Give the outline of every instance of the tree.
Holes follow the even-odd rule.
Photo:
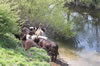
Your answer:
[[[67,23],[69,20],[67,20],[67,17],[66,19],[64,14],[68,12],[68,9],[66,8],[64,8],[64,2],[65,4],[64,0],[58,0],[60,1],[56,0],[16,0],[17,4],[18,2],[19,8],[21,11],[19,14],[20,14],[21,18],[21,19],[28,20],[33,24],[37,23],[38,22],[40,23],[41,22],[47,25],[49,25],[48,27],[52,26],[53,30],[47,32],[51,32],[51,35],[54,31],[55,32],[61,36],[71,37],[73,34],[73,32],[71,31],[73,27],[70,25],[72,25],[71,22]],[[48,30],[50,30],[49,28]]]

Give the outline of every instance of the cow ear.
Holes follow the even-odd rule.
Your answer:
[[[35,30],[37,30],[37,27],[35,27]]]
[[[34,27],[34,30],[37,30],[37,27]]]

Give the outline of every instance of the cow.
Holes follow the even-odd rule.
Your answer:
[[[31,31],[26,27],[24,27],[23,26],[22,31],[20,35],[20,39],[22,42],[23,49],[25,47],[24,44],[25,41],[30,38],[29,32]]]
[[[45,31],[45,27],[44,29],[42,24],[39,24],[39,28],[38,26],[37,29],[35,33],[35,35],[40,36],[46,36]]]
[[[20,34],[20,38],[22,41],[25,36],[28,40],[30,31],[27,27],[23,27],[25,28],[22,28],[21,35]]]
[[[39,49],[39,46],[32,40],[34,39],[29,39],[25,38],[27,37],[27,34],[25,34],[22,39],[22,43],[23,47],[25,50],[26,51],[32,47],[38,47]]]
[[[37,29],[36,27],[29,27],[30,31],[29,35],[30,33],[30,35],[34,35]]]
[[[39,46],[31,39],[29,39],[24,42],[24,47],[25,51],[26,51],[32,47],[38,47],[39,49]]]
[[[35,40],[34,40],[39,46],[47,51],[49,56],[51,56],[51,61],[56,61],[57,55],[59,55],[58,49],[58,45],[54,42],[50,40],[48,40],[41,38],[35,38]]]

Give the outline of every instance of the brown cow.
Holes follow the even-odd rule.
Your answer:
[[[58,46],[55,42],[41,38],[36,38],[34,41],[42,48],[46,50],[48,53],[48,55],[52,56],[51,57],[51,61],[56,61],[57,55],[59,55],[58,48]]]
[[[23,27],[25,28],[22,28],[22,33],[21,31],[20,39],[22,42],[22,46],[25,47],[24,44],[26,40],[27,39],[28,39],[27,35],[28,35],[30,31],[27,27]]]
[[[40,47],[31,39],[26,39],[27,34],[26,36],[25,34],[22,40],[22,43],[23,47],[25,50],[26,51],[32,47]]]
[[[21,31],[21,34],[12,33],[14,36],[20,40],[23,40],[26,35],[29,34],[30,30],[26,27],[23,27]]]
[[[23,38],[27,37],[25,36],[27,35],[31,32],[30,31],[27,27],[23,27],[25,28],[22,28],[22,33],[21,31],[20,39],[23,40]]]
[[[23,29],[22,27],[22,32],[25,34],[29,34],[30,30],[26,27],[24,27]]]
[[[25,51],[26,51],[32,47],[40,47],[31,39],[29,39],[24,42],[24,47]]]

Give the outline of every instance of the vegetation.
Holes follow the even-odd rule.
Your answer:
[[[23,65],[22,66],[28,65],[29,66],[50,66],[50,64],[48,63],[50,59],[50,57],[48,56],[46,51],[42,49],[36,48],[35,47],[30,49],[30,50],[26,52],[27,51],[23,51],[25,50],[21,47],[20,42],[19,40],[15,38],[12,34],[7,34],[4,36],[2,36],[2,39],[0,36],[0,64],[5,66],[6,65],[10,65],[11,66],[15,65],[19,66]]]
[[[76,5],[80,4],[78,5],[85,6],[91,8],[98,8],[96,9],[100,8],[100,0],[64,0],[68,3],[72,2],[76,4]]]
[[[47,29],[47,33],[49,37],[59,38],[68,39],[74,36],[75,34],[76,33],[72,30],[74,29],[73,20],[70,20],[70,11],[64,6],[66,2],[68,3],[72,3],[85,5],[85,6],[90,7],[91,5],[96,8],[100,8],[100,1],[98,0],[0,0],[0,64],[3,65],[11,65],[9,66],[17,65],[21,66],[19,65],[26,66],[24,65],[35,66],[50,66],[50,64],[48,63],[50,59],[48,55],[47,56],[47,52],[42,49],[34,48],[32,48],[27,52],[24,51],[22,47],[21,49],[21,42],[13,36],[13,33],[20,33],[20,30],[23,25],[27,25],[31,26],[36,25],[42,22]]]
[[[72,23],[67,20],[68,19],[67,16],[64,16],[68,13],[66,12],[69,12],[67,8],[63,8],[64,6],[64,0],[58,0],[60,1],[54,0],[0,0],[0,64],[3,66],[9,65],[10,66],[16,65],[21,66],[26,66],[24,65],[33,66],[50,66],[49,59],[50,61],[50,57],[48,56],[46,51],[42,49],[36,48],[32,48],[28,51],[26,53],[22,47],[21,48],[21,44],[20,40],[16,39],[13,34],[16,33],[20,33],[20,31],[21,27],[27,23],[26,20],[31,26],[31,24],[35,25],[36,24],[42,23],[47,27],[48,33],[50,33],[52,34],[48,36],[57,36],[58,38],[63,37],[69,38],[73,36],[75,34],[72,31],[73,28]]]
[[[47,54],[47,52],[45,50],[37,48],[32,48],[28,51],[27,52],[25,51],[24,50],[21,46],[21,44],[20,40],[16,39],[14,35],[12,34],[15,33],[19,33],[20,31],[19,29],[20,27],[18,23],[19,17],[21,17],[17,14],[19,13],[18,11],[17,4],[12,1],[6,0],[0,0],[0,65],[3,66],[15,66],[13,65],[22,66],[27,66],[25,65],[32,66],[50,66],[49,62],[50,58]]]
[[[72,22],[69,22],[67,19],[67,12],[69,12],[67,8],[64,8],[64,2],[65,4],[64,0],[58,0],[60,1],[52,0],[16,0],[16,2],[18,5],[20,10],[21,10],[19,14],[21,17],[21,19],[28,21],[29,26],[30,25],[32,25],[39,24],[40,22],[44,24],[47,29],[48,33],[47,32],[48,36],[53,36],[51,37],[56,36],[58,38],[64,37],[67,38],[73,37],[75,34],[72,30],[73,29]],[[29,24],[30,21],[31,24]]]
[[[21,46],[21,44],[20,40],[16,39],[13,34],[14,33],[20,33],[20,30],[23,25],[27,25],[31,26],[36,25],[42,22],[47,29],[47,33],[49,37],[59,38],[68,39],[74,36],[75,34],[75,32],[73,32],[74,27],[73,22],[73,20],[70,20],[70,14],[71,16],[69,9],[64,6],[66,2],[69,3],[73,2],[74,3],[77,5],[78,4],[82,4],[89,7],[91,6],[91,4],[96,8],[100,8],[100,1],[98,0],[0,0],[0,64],[4,66],[7,65],[11,66],[15,65],[22,66],[28,65],[29,66],[50,66],[49,59],[50,61],[50,57],[48,56],[46,51],[42,49],[36,48],[31,48],[29,51],[25,52],[24,50]]]
[[[42,60],[44,59],[48,56],[44,56],[44,58],[40,57],[42,56],[37,54],[36,56],[35,54],[36,57],[31,58],[31,57],[23,55],[27,52],[24,52],[24,54],[21,53],[21,49],[20,51],[16,51],[11,49],[8,49],[0,48],[0,64],[6,66],[6,65],[13,66],[13,65],[22,66],[28,65],[29,66],[50,66],[49,63],[48,63]],[[35,50],[37,50],[36,48]],[[37,49],[39,50],[41,49]],[[22,50],[22,52],[23,52],[23,51]],[[34,53],[34,52],[33,51],[33,53]],[[35,53],[36,53],[36,52],[35,51]],[[41,52],[41,53],[42,53],[43,52]],[[33,56],[34,56],[35,55],[33,55]],[[5,60],[6,60],[6,61],[5,62]],[[40,52],[40,51],[39,51],[39,52]]]
[[[17,8],[17,5],[12,6],[11,7],[12,3],[8,3],[8,2],[4,0],[4,1],[1,0],[0,3],[0,34],[10,33],[17,32],[18,26],[17,25],[19,24],[15,23],[18,21],[19,17],[17,14],[17,11],[14,10]]]

